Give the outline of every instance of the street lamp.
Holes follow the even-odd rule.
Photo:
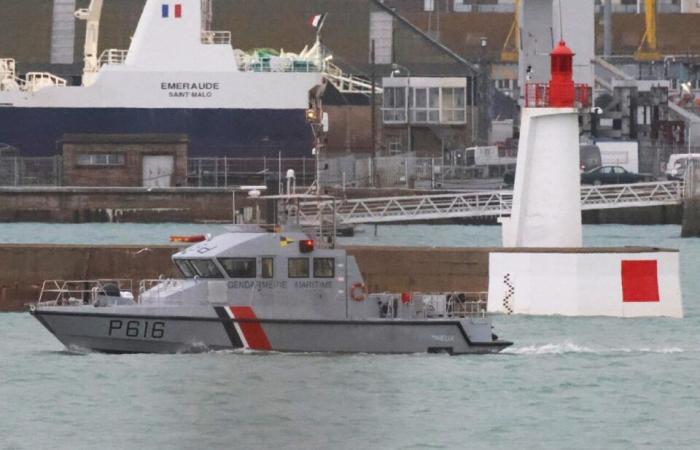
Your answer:
[[[407,78],[407,83],[406,87],[407,91],[405,98],[406,104],[407,120],[408,142],[408,153],[412,152],[412,139],[411,116],[412,111],[411,108],[412,97],[411,92],[411,74],[410,70],[406,67],[393,62],[392,66],[392,70],[391,74],[392,78],[395,76],[400,75],[403,70],[406,74]]]

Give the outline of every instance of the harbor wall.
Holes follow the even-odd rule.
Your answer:
[[[23,187],[0,188],[0,222],[47,222],[70,223],[113,222],[119,223],[198,222],[229,222],[232,217],[232,189],[216,188],[77,188],[56,187],[46,188]],[[633,224],[638,225],[681,224],[684,208],[680,205],[583,211],[583,224]],[[366,189],[348,191],[347,196],[358,197],[409,195],[417,195],[429,192],[396,189],[371,191]],[[496,224],[497,216],[465,219],[449,219],[444,223],[486,224]],[[251,206],[246,192],[237,192],[236,197],[236,208]],[[338,196],[339,191],[329,190]]]
[[[44,280],[58,279],[69,280],[85,280],[105,278],[114,278],[138,280],[178,276],[170,260],[172,254],[179,249],[174,246],[92,246],[70,245],[21,245],[5,244],[0,246],[0,311],[21,311],[25,309],[24,305],[37,299]],[[391,291],[486,291],[488,287],[488,261],[490,249],[484,248],[437,249],[427,248],[367,247],[349,247],[348,252],[356,257],[369,290],[374,292]]]
[[[173,222],[232,221],[232,189],[178,188],[27,188],[0,188],[0,222],[57,222],[61,223],[126,222],[146,223]],[[249,205],[247,191],[236,194],[236,205],[238,209]]]

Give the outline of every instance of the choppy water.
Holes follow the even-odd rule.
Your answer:
[[[585,239],[589,245],[654,245],[682,249],[685,320],[496,316],[497,333],[517,344],[502,355],[457,357],[416,355],[400,356],[212,353],[197,355],[71,355],[27,314],[0,314],[0,448],[389,448],[655,448],[700,448],[700,390],[697,383],[700,366],[700,310],[699,304],[700,240],[681,240],[679,227],[586,226]],[[159,243],[170,234],[186,232],[217,232],[217,227],[170,225],[32,225],[0,225],[0,242]],[[498,245],[498,227],[386,227],[380,227],[376,238],[371,227],[348,242],[368,244],[437,245]]]

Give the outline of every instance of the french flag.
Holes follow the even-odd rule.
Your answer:
[[[319,14],[312,17],[308,20],[309,25],[313,26],[314,28],[319,29],[322,25],[326,18],[327,14],[328,13],[322,13],[324,14]]]
[[[182,4],[174,4],[172,9],[173,14],[172,16],[175,18],[181,18],[182,16]],[[171,11],[170,4],[162,4],[162,18],[169,18],[171,17]]]

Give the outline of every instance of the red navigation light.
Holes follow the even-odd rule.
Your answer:
[[[299,249],[301,253],[309,253],[313,251],[314,249],[314,241],[312,240],[302,240],[300,241],[299,242]]]

